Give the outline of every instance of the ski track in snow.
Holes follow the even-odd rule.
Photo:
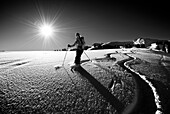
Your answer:
[[[162,110],[162,107],[160,103],[161,103],[160,99],[158,98],[160,98],[156,90],[156,89],[151,82],[147,80],[145,75],[142,75],[134,70],[135,69],[130,68],[127,64],[130,62],[131,62],[137,58],[135,57],[134,57],[131,55],[127,54],[127,56],[129,56],[135,59],[128,61],[124,63],[124,66],[130,70],[134,73],[141,77],[151,88],[153,92],[155,99],[155,103],[157,107],[157,112],[156,110],[155,114],[160,114],[164,113],[160,110]]]
[[[31,61],[32,60],[13,60],[12,62],[12,60],[8,62],[1,63],[0,70],[4,70],[2,71],[0,71],[1,75],[2,74],[9,71],[14,69],[17,68],[22,67],[29,64]]]

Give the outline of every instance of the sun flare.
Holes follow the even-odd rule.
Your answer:
[[[72,21],[70,22],[63,23],[60,19],[62,19],[61,17],[62,9],[54,10],[53,12],[53,8],[51,8],[47,9],[51,11],[51,13],[47,12],[46,11],[46,10],[42,8],[42,6],[37,3],[36,6],[37,10],[36,8],[35,14],[37,15],[31,17],[30,19],[25,19],[21,21],[23,24],[27,25],[28,28],[27,31],[30,35],[30,39],[24,44],[22,45],[24,46],[29,44],[30,43],[34,42],[41,43],[42,45],[42,49],[53,48],[57,49],[56,48],[60,49],[63,44],[67,42],[68,38],[67,36],[72,33],[72,31],[81,27],[75,27],[72,25]]]
[[[49,24],[44,23],[43,25],[42,23],[41,27],[40,25],[38,30],[40,31],[38,31],[41,36],[45,38],[49,38],[52,37],[55,31],[53,26]]]

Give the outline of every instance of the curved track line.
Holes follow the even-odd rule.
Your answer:
[[[130,55],[126,54],[128,56],[131,58],[134,58],[132,60],[128,61],[127,60],[124,64],[124,66],[132,72],[136,74],[137,75],[147,83],[152,90],[152,91],[154,95],[154,98],[156,99],[154,99],[157,109],[155,113],[155,114],[159,114],[164,113],[162,111],[162,107],[160,103],[162,102],[159,100],[159,96],[156,90],[156,89],[151,82],[147,80],[145,75],[142,75],[134,70],[135,69],[129,68],[131,67],[127,65],[128,63],[136,59],[137,58]]]

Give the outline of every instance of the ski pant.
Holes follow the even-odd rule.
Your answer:
[[[80,64],[81,56],[83,52],[83,49],[77,49],[76,51],[76,55],[74,63],[76,64]]]

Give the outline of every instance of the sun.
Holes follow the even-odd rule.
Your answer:
[[[55,31],[53,26],[52,25],[47,23],[44,23],[38,27],[38,29],[39,35],[40,35],[45,38],[51,38],[54,34]]]
[[[73,26],[72,23],[74,20],[69,21],[65,23],[63,23],[62,17],[63,9],[60,9],[60,7],[57,11],[55,7],[54,10],[52,7],[44,9],[39,3],[36,3],[36,6],[35,13],[33,13],[33,15],[28,18],[30,19],[22,19],[20,22],[25,25],[26,25],[27,29],[26,32],[28,35],[28,42],[22,45],[26,45],[33,42],[37,42],[38,43],[37,46],[41,46],[40,45],[41,42],[42,49],[49,49],[53,48],[56,49],[56,46],[59,50],[62,45],[63,47],[63,43],[66,43],[69,38],[68,39],[68,35],[72,33],[75,30],[77,30],[77,28],[81,28],[82,27]],[[49,12],[50,10],[50,14]]]

